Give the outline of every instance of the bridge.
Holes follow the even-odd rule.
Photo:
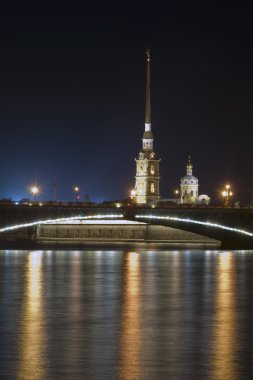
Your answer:
[[[222,248],[235,249],[253,249],[253,209],[241,208],[223,208],[201,207],[169,207],[155,208],[126,206],[122,207],[98,205],[84,206],[77,203],[71,203],[67,205],[36,204],[26,205],[0,205],[0,241],[8,240],[9,235],[26,236],[28,229],[37,223],[37,222],[65,218],[101,216],[105,217],[109,215],[121,215],[124,220],[144,222],[154,225],[168,226],[202,235],[222,241]],[[8,230],[8,227],[21,226],[18,228]]]

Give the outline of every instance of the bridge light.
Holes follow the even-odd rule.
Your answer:
[[[243,230],[236,228],[230,227],[228,226],[215,223],[201,221],[188,218],[181,218],[169,216],[148,215],[138,215],[138,214],[134,216],[137,220],[139,218],[146,219],[167,220],[177,221],[180,222],[189,223],[211,227],[229,231],[231,231],[253,237],[253,233],[248,231]]]

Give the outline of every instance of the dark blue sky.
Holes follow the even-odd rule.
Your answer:
[[[148,45],[151,49],[151,81],[152,125],[155,141],[155,150],[161,158],[161,196],[171,197],[185,171],[186,158],[191,154],[194,167],[194,173],[200,180],[200,193],[207,193],[214,199],[218,198],[224,183],[231,182],[237,198],[246,201],[253,186],[252,163],[252,135],[253,115],[252,110],[253,68],[252,40],[253,34],[251,11],[242,4],[238,7],[224,7],[205,4],[195,8],[184,5],[141,5],[122,3],[97,2],[93,5],[69,3],[60,7],[34,4],[2,7],[0,17],[1,48],[0,75],[0,126],[1,130],[0,169],[0,198],[7,197],[18,199],[28,196],[28,187],[36,180],[42,187],[41,199],[53,199],[53,173],[57,172],[58,200],[73,200],[72,186],[76,184],[95,201],[126,198],[134,185],[135,167],[134,159],[141,147],[141,139],[144,127],[145,87],[145,50]]]

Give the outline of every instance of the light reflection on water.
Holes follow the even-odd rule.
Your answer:
[[[253,309],[251,302],[253,291],[253,251],[233,252],[209,251],[104,251],[97,251],[0,251],[0,378],[24,380],[79,379],[127,379],[145,380],[154,379],[225,380],[250,378],[253,371],[252,321]]]
[[[46,378],[46,366],[44,360],[45,341],[44,324],[44,317],[42,293],[43,280],[42,277],[42,261],[43,251],[35,251],[28,254],[27,256],[26,273],[25,272],[26,282],[24,293],[24,298],[23,311],[21,317],[21,325],[19,341],[19,355],[17,376],[18,380],[42,380]]]
[[[216,312],[215,314],[213,332],[214,337],[213,342],[213,368],[212,379],[234,379],[237,372],[236,365],[236,346],[239,337],[236,337],[236,323],[237,325],[235,314],[235,280],[234,276],[235,266],[235,258],[232,252],[221,252],[217,258],[217,285],[215,307]]]
[[[121,316],[119,360],[119,367],[117,375],[118,379],[137,379],[141,377],[142,372],[140,356],[143,340],[141,328],[141,319],[140,288],[141,280],[140,259],[140,255],[135,252],[127,252],[125,256],[124,269],[123,292],[123,298]]]

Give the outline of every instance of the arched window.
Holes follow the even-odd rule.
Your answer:
[[[154,193],[155,191],[155,187],[154,183],[151,183],[150,185],[150,189],[151,193]]]
[[[154,165],[151,165],[150,169],[150,173],[153,175],[155,172]]]
[[[191,190],[190,195],[193,196],[193,191],[192,192]]]

